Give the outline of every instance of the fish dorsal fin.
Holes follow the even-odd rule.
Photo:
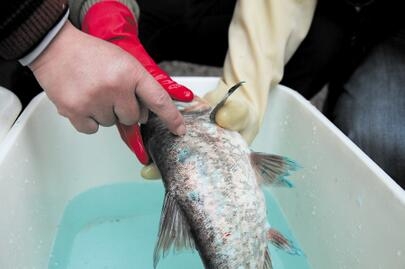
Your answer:
[[[263,181],[264,184],[270,184],[284,186],[288,187],[292,187],[293,185],[286,177],[293,171],[294,171],[301,167],[295,162],[285,157],[277,155],[267,154],[256,152],[251,152],[251,159],[254,167],[257,173]]]
[[[244,83],[246,82],[242,81],[238,83],[230,88],[226,94],[222,99],[213,109],[210,114],[210,120],[212,123],[216,123],[215,119],[216,117],[216,115],[219,110],[219,109],[223,107],[226,101],[233,92],[237,89]]]
[[[166,192],[162,211],[161,215],[160,224],[158,235],[158,240],[155,247],[154,256],[154,267],[155,269],[159,261],[160,257],[165,257],[169,249],[173,246],[175,251],[182,249],[189,248],[193,249],[195,246],[194,241],[190,233],[190,227],[181,210],[173,196],[170,192]]]

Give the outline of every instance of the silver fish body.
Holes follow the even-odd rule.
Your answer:
[[[197,249],[206,268],[214,269],[259,268],[272,268],[267,246],[269,239],[269,225],[267,219],[265,199],[258,180],[258,174],[267,172],[258,170],[254,160],[260,158],[252,158],[252,153],[248,146],[239,133],[221,128],[210,120],[211,107],[199,111],[183,112],[188,134],[181,137],[171,134],[158,118],[152,115],[142,130],[146,148],[161,173],[166,192],[154,260],[155,267],[160,257],[164,256],[171,246],[177,249],[188,247]],[[293,170],[293,164],[289,162],[289,169]],[[283,167],[280,171],[286,171]]]

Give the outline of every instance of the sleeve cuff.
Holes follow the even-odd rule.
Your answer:
[[[69,0],[71,9],[71,13],[70,20],[77,28],[81,29],[81,24],[83,19],[87,13],[90,8],[95,4],[104,1],[102,0]],[[116,1],[121,3],[128,7],[132,12],[136,19],[139,19],[140,14],[140,10],[136,0],[113,0],[111,1]]]
[[[19,60],[20,64],[24,66],[26,66],[32,63],[47,47],[59,32],[64,25],[68,19],[69,14],[69,10],[68,9],[66,13],[63,17],[58,23],[58,24],[51,29],[39,44],[28,54]]]

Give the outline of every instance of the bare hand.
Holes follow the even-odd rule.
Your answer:
[[[116,46],[107,42],[83,33],[67,22],[49,46],[30,66],[36,78],[50,99],[56,106],[60,114],[68,118],[78,131],[89,134],[97,132],[99,125],[110,126],[118,121],[126,125],[131,125],[147,120],[147,108],[157,114],[174,134],[181,135],[185,133],[185,128],[183,118],[174,105],[168,94],[143,67],[134,57]]]

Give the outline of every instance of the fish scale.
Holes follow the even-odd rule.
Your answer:
[[[206,268],[212,269],[241,268],[272,268],[267,247],[269,239],[269,232],[264,195],[259,182],[265,180],[258,178],[258,171],[265,171],[272,176],[266,181],[280,184],[287,181],[284,177],[289,171],[295,169],[294,163],[286,158],[274,155],[257,155],[252,159],[252,153],[247,144],[237,132],[224,129],[211,121],[213,109],[199,98],[191,105],[183,111],[187,134],[181,137],[171,134],[159,118],[151,114],[147,123],[141,127],[146,147],[152,159],[160,170],[166,191],[154,260],[155,268],[160,257],[165,256],[170,248],[192,247],[197,249]],[[277,245],[292,253],[297,252],[287,239]],[[277,174],[267,170],[271,166],[279,167]],[[266,159],[265,165],[260,163]]]

